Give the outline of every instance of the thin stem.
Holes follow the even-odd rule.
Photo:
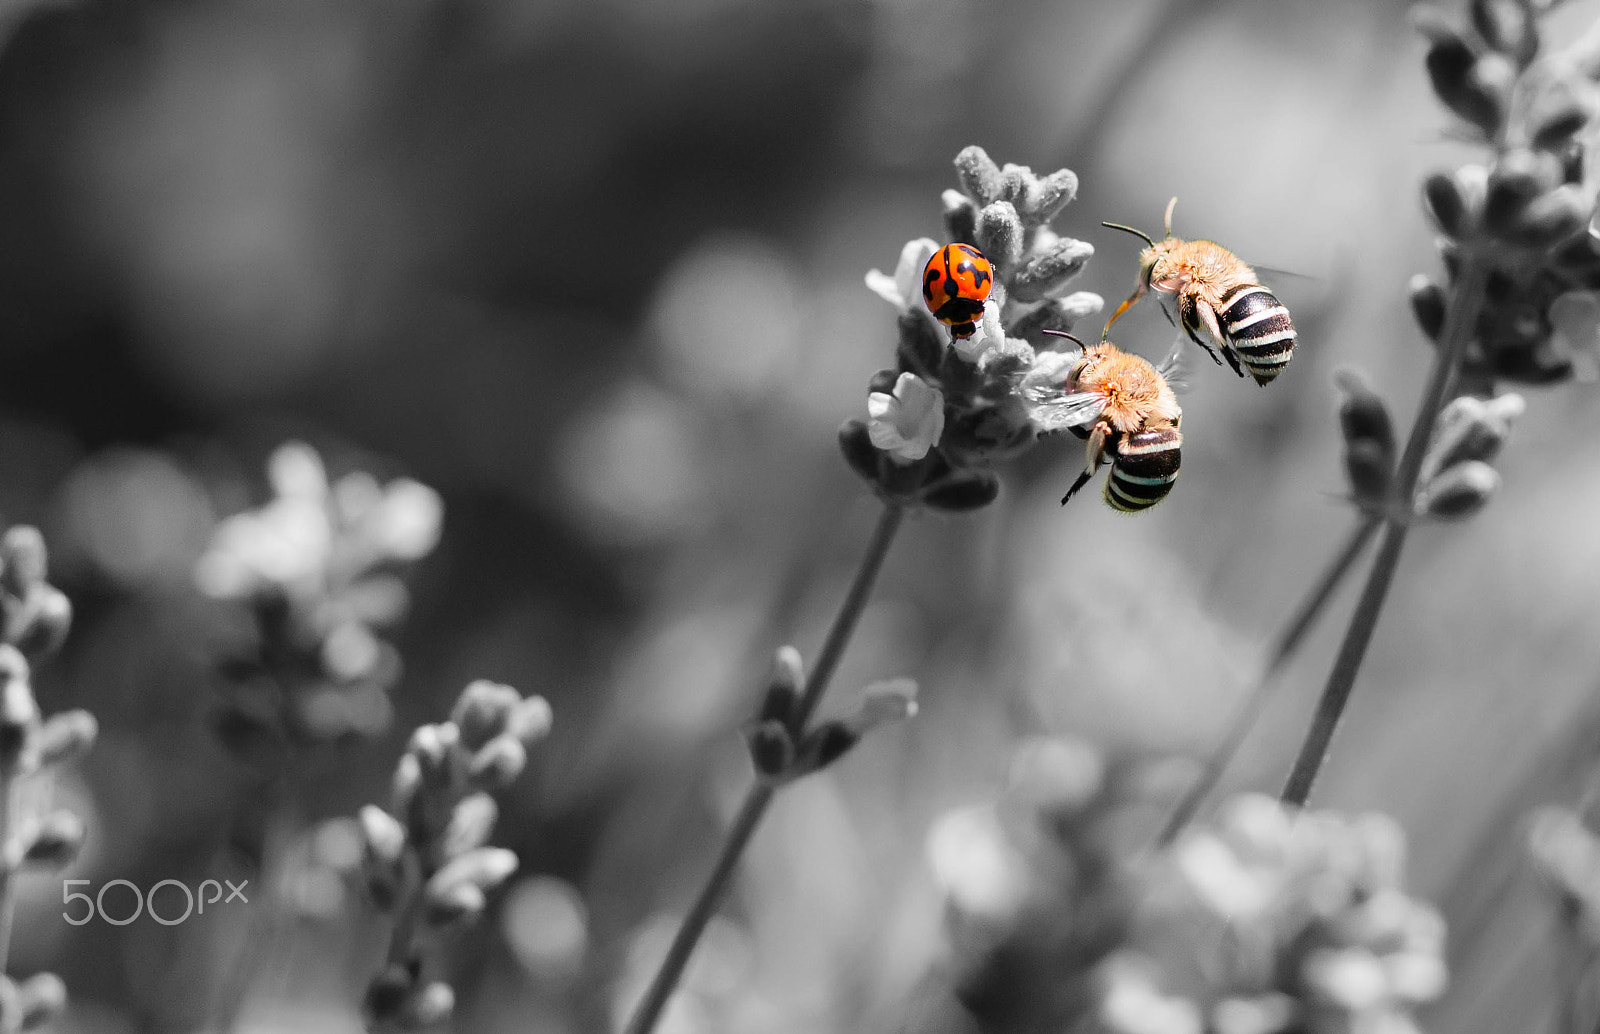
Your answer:
[[[626,1034],[647,1034],[654,1029],[683,972],[707,924],[714,915],[744,851],[774,797],[777,785],[759,779],[749,790],[735,818],[713,868],[676,933],[667,952],[626,1028]],[[876,579],[904,515],[901,506],[886,502],[858,571],[829,630],[796,707],[796,728],[803,728],[820,703],[871,594]]]
[[[16,895],[13,864],[0,865],[0,974],[4,974],[8,969],[16,902]],[[7,771],[0,774],[0,845],[9,845],[14,835],[19,801],[19,779],[16,772]]]
[[[1171,843],[1192,818],[1200,805],[1215,787],[1253,727],[1271,690],[1276,686],[1276,678],[1316,623],[1381,524],[1377,516],[1363,514],[1343,545],[1278,636],[1253,687],[1229,719],[1224,738],[1205,763],[1200,774],[1176,807],[1157,838],[1157,847]]]
[[[1393,508],[1384,518],[1384,531],[1376,557],[1322,693],[1313,722],[1302,745],[1280,798],[1296,808],[1305,805],[1319,770],[1326,759],[1334,732],[1347,704],[1393,578],[1412,519],[1420,473],[1433,427],[1445,402],[1450,383],[1474,331],[1483,300],[1483,288],[1488,272],[1485,261],[1474,249],[1466,253],[1461,274],[1454,288],[1429,379],[1397,470]]]

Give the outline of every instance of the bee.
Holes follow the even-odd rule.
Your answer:
[[[1109,461],[1110,471],[1102,495],[1112,509],[1131,514],[1154,506],[1168,494],[1178,474],[1181,456],[1181,410],[1167,378],[1176,366],[1176,353],[1158,368],[1140,356],[1124,352],[1106,339],[1088,347],[1066,332],[1044,331],[1077,342],[1082,350],[1069,366],[1064,383],[1029,388],[1035,422],[1046,432],[1065,429],[1086,440],[1086,467],[1062,499],[1063,505],[1095,475],[1102,464]]]
[[[1165,210],[1166,238],[1158,242],[1133,227],[1107,222],[1102,225],[1132,233],[1148,242],[1140,257],[1140,280],[1134,293],[1120,305],[1106,325],[1107,329],[1149,290],[1177,295],[1180,321],[1184,331],[1221,366],[1217,352],[1198,335],[1202,328],[1237,375],[1243,377],[1246,371],[1261,386],[1276,378],[1291,359],[1297,334],[1286,307],[1261,283],[1253,270],[1230,251],[1209,240],[1183,240],[1172,237],[1171,220],[1176,201],[1175,196]]]

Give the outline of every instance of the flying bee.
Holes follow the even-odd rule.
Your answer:
[[[1140,356],[1127,353],[1105,339],[1088,347],[1066,332],[1044,331],[1077,342],[1082,350],[1067,369],[1065,381],[1027,388],[1036,424],[1045,432],[1065,429],[1087,440],[1086,466],[1062,500],[1063,505],[1096,474],[1101,465],[1109,461],[1110,471],[1102,495],[1112,509],[1130,513],[1148,509],[1165,498],[1178,474],[1181,456],[1181,411],[1167,378],[1176,365],[1176,353],[1158,368]]]
[[[1166,238],[1158,242],[1133,227],[1107,222],[1102,225],[1132,233],[1148,242],[1140,257],[1140,280],[1134,293],[1120,305],[1106,325],[1106,330],[1149,290],[1176,295],[1182,329],[1219,364],[1218,350],[1240,378],[1246,371],[1262,386],[1274,379],[1291,360],[1297,334],[1287,310],[1259,280],[1254,271],[1230,251],[1209,240],[1184,240],[1173,238],[1171,224],[1175,196],[1165,210]],[[1217,352],[1198,335],[1201,328],[1215,345]]]

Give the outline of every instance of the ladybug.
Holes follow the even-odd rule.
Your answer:
[[[960,243],[951,243],[936,251],[923,270],[923,295],[928,308],[936,319],[949,326],[954,338],[968,338],[976,331],[976,325],[994,285],[993,265],[976,247]]]

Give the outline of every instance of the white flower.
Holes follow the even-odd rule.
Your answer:
[[[983,314],[974,333],[966,338],[955,338],[952,342],[952,347],[961,358],[970,363],[978,363],[989,350],[1004,347],[1005,336],[1000,321],[1001,291],[997,288],[994,294],[985,302]]]
[[[880,392],[869,393],[867,405],[869,417],[869,436],[874,446],[889,453],[896,461],[909,462],[923,458],[940,437],[944,428],[944,401],[941,392],[914,374],[907,372],[900,375],[891,394]]]
[[[875,268],[866,275],[865,280],[867,287],[899,309],[902,314],[921,304],[921,278],[927,263],[938,249],[938,244],[930,238],[920,238],[908,242],[904,247],[892,278]]]

